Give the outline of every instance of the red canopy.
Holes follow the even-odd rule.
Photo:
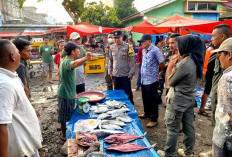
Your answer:
[[[81,23],[77,25],[75,25],[67,26],[67,36],[69,37],[72,32],[76,32],[80,34],[82,36],[88,35],[101,34],[108,33],[113,31],[117,29],[115,28],[110,28],[97,26],[86,23]]]
[[[21,33],[5,33],[1,32],[0,35],[0,37],[11,37],[19,35]]]
[[[37,36],[38,34],[38,36],[46,34],[46,32],[24,32],[19,35],[26,35],[33,36]]]
[[[53,28],[49,30],[50,33],[59,32],[63,32],[67,31],[67,26],[63,26],[65,27],[57,28]]]
[[[155,25],[155,27],[170,27],[168,28],[175,27],[182,27],[196,25],[206,24],[215,22],[217,21],[206,20],[202,20],[194,19],[178,15],[178,14],[175,15]]]
[[[232,31],[232,20],[228,20],[226,21],[221,21],[208,24],[197,25],[191,26],[187,26],[185,27],[194,32],[200,33],[207,34],[211,35],[212,32],[214,27],[220,24],[228,24],[230,27]]]
[[[150,34],[162,34],[164,32],[169,32],[170,30],[170,28],[155,28],[153,24],[152,24],[147,21],[143,21],[142,23],[129,27],[123,29],[126,31],[130,31],[139,33]]]

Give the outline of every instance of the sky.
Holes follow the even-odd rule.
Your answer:
[[[37,8],[37,12],[40,13],[46,13],[50,16],[54,18],[57,22],[61,22],[65,24],[69,21],[73,21],[65,10],[62,5],[62,1],[64,0],[44,0],[41,2],[37,2],[37,0],[26,0],[24,6],[33,6]],[[134,4],[138,11],[142,11],[148,8],[152,7],[165,1],[168,1],[166,0],[135,0],[134,3]],[[100,0],[87,0],[85,1],[90,2],[94,1],[99,2]],[[101,0],[104,4],[105,0]]]

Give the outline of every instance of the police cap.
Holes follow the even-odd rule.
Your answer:
[[[118,37],[122,36],[123,32],[122,34],[122,31],[118,30],[119,31],[114,31],[113,33],[114,37]]]

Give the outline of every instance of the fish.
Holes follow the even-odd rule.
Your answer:
[[[120,117],[116,117],[116,120],[124,122],[132,122],[134,120],[128,116],[124,116],[126,115]]]
[[[93,112],[96,113],[104,113],[110,110],[106,107],[99,107],[98,109]]]
[[[115,130],[120,130],[124,129],[119,126],[114,124],[109,124],[107,125],[103,125],[99,126],[102,127],[99,129],[103,128],[101,129]]]
[[[124,123],[124,122],[116,120],[102,120],[100,123],[100,124],[105,125],[110,124],[114,124],[122,127],[127,125]]]
[[[97,119],[104,120],[102,119],[107,119],[111,118],[111,115],[110,115],[106,113],[103,113],[99,115]]]
[[[122,144],[130,142],[135,140],[138,139],[145,137],[145,136],[147,133],[146,131],[142,136],[138,136],[127,134],[119,134],[111,135],[105,138],[104,141],[105,142],[115,144]]]
[[[130,109],[126,108],[120,108],[122,109],[117,109],[110,111],[109,111],[105,113],[112,114],[118,114],[116,113],[120,114],[118,113],[124,113],[130,111]]]
[[[156,144],[153,145],[149,147],[146,147],[140,146],[136,144],[113,144],[105,148],[108,150],[114,151],[125,152],[133,152],[141,150],[149,149],[154,148]]]
[[[109,108],[118,109],[123,108],[121,107],[126,107],[126,104],[122,102],[119,102],[114,100],[112,101],[106,101],[105,103]]]
[[[97,110],[99,108],[96,106],[91,106],[90,109],[92,111]]]
[[[97,129],[90,132],[96,135],[96,136],[101,137],[113,134],[122,134],[125,132],[121,131],[112,130],[102,129]]]

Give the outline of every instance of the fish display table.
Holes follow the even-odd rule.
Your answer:
[[[131,111],[127,113],[133,120],[132,122],[126,123],[126,126],[121,130],[127,134],[129,134],[139,136],[143,135],[144,131],[138,117],[137,111],[135,110],[133,105],[128,99],[128,97],[123,90],[112,90],[108,91],[104,91],[106,98],[99,103],[102,103],[108,100],[114,100],[124,102],[130,110]],[[148,150],[144,150],[128,153],[116,152],[108,151],[104,148],[110,145],[110,144],[103,142],[104,137],[100,137],[99,140],[100,143],[103,143],[103,147],[102,152],[112,157],[136,157],[140,156],[153,157],[160,157],[157,153],[154,148],[152,148]],[[67,139],[75,139],[76,135],[74,131],[74,127],[75,123],[79,120],[86,119],[96,119],[99,115],[92,112],[90,112],[86,114],[82,114],[78,113],[78,104],[77,106],[71,117],[69,122],[66,125],[67,129],[66,131],[66,135]],[[135,141],[129,143],[133,143],[144,147],[150,147],[151,145],[146,137],[144,138],[135,140]]]

